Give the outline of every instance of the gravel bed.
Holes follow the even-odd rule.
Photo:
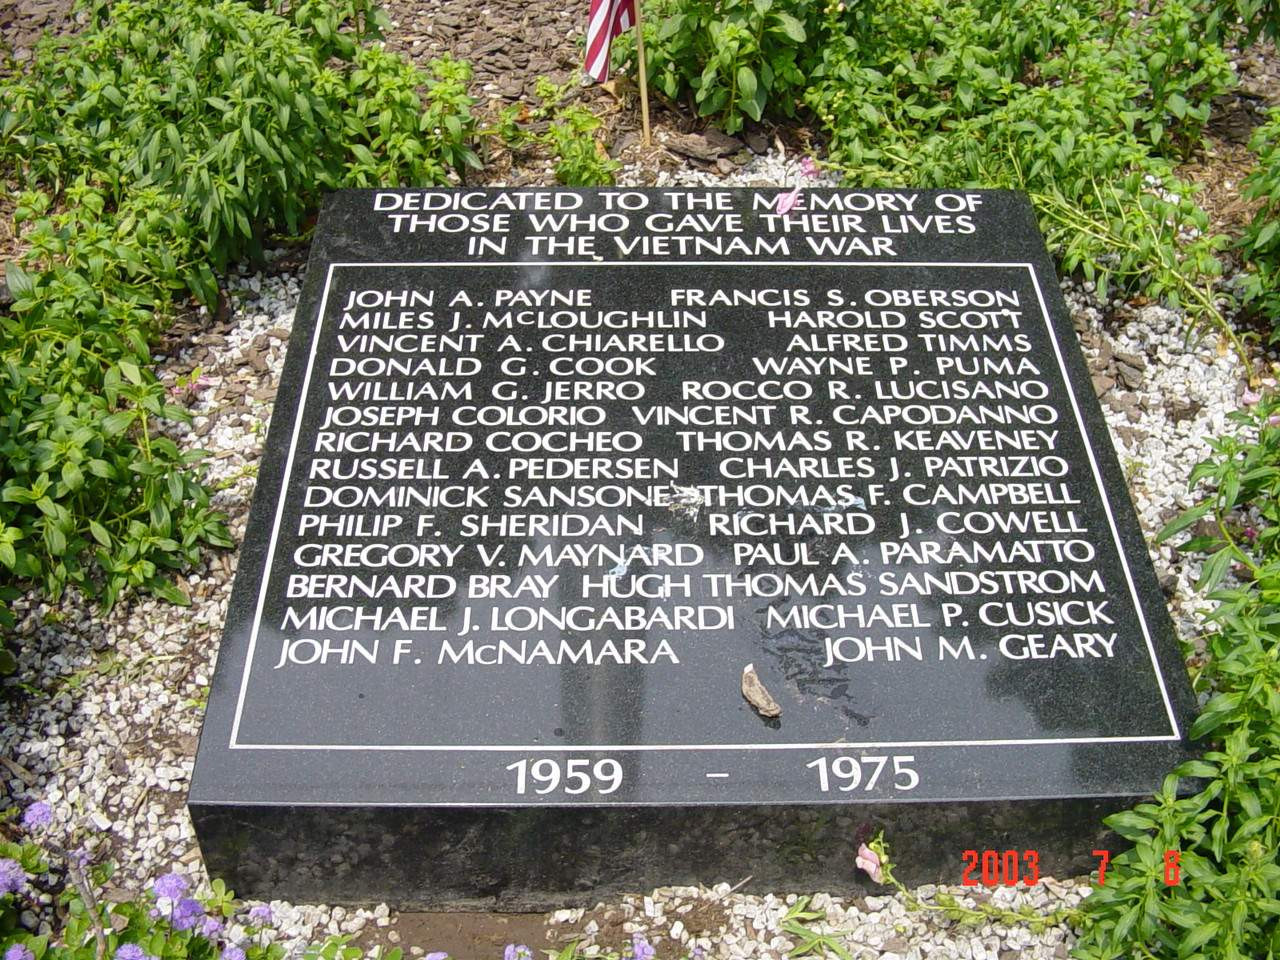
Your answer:
[[[184,609],[148,599],[127,599],[105,617],[72,594],[55,606],[30,596],[14,605],[19,618],[19,670],[0,706],[0,779],[10,798],[22,805],[41,798],[55,807],[54,834],[64,843],[86,842],[95,855],[118,863],[110,896],[124,896],[174,868],[204,880],[203,868],[183,804],[236,560],[229,552],[211,556],[185,583],[193,604]],[[1244,391],[1241,366],[1211,335],[1187,342],[1183,317],[1165,308],[1099,304],[1089,290],[1063,285],[1142,522],[1149,536],[1187,504],[1185,478],[1207,451],[1203,438],[1219,432]],[[237,542],[242,534],[298,295],[300,269],[291,272],[229,278],[230,319],[197,327],[183,349],[159,361],[161,376],[194,414],[193,424],[171,431],[181,446],[207,449],[217,506],[228,513]],[[778,926],[790,900],[737,894],[724,884],[713,888],[666,888],[583,911],[560,911],[547,917],[553,941],[571,930],[599,948],[607,933],[644,933],[667,944],[724,958],[783,957],[791,945]],[[1065,958],[1074,936],[1064,925],[1033,934],[1023,926],[959,928],[933,912],[908,912],[898,897],[839,900],[817,891],[813,902],[855,957]],[[294,951],[309,938],[388,927],[385,939],[396,943],[395,916],[383,905],[369,911],[275,902],[276,937]],[[797,160],[773,150],[721,173],[690,168],[658,174],[658,183],[770,186],[822,185],[822,179],[803,181]],[[922,888],[916,894],[926,901],[941,889],[972,905],[979,898],[1014,907],[1027,903],[1044,912],[1079,904],[1088,882],[1047,880],[1032,889]],[[1151,552],[1180,632],[1189,640],[1199,633],[1201,604],[1192,588],[1200,563],[1165,546]],[[681,917],[722,914],[699,937]],[[626,185],[655,182],[653,175],[634,165],[620,179]],[[23,922],[39,926],[42,918],[28,912]]]

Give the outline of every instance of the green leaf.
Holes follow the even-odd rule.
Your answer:
[[[165,581],[152,586],[152,590],[155,594],[172,603],[179,606],[186,606],[190,605],[190,599],[188,595],[171,582]]]
[[[1189,760],[1175,768],[1174,773],[1182,777],[1212,778],[1218,775],[1218,768],[1212,764],[1201,760]]]
[[[6,283],[15,299],[30,297],[34,292],[35,285],[33,277],[27,273],[15,262],[9,262],[6,267]]]
[[[1221,693],[1211,699],[1192,726],[1189,732],[1190,737],[1197,739],[1208,735],[1239,709],[1240,693]]]
[[[78,466],[69,461],[63,464],[61,475],[64,483],[70,491],[75,491],[84,485],[84,477],[82,472]]]
[[[1162,543],[1196,523],[1210,511],[1211,505],[1206,502],[1184,512],[1164,526],[1157,535],[1156,540]]]
[[[1257,235],[1251,241],[1254,247],[1265,247],[1275,236],[1280,227],[1280,220],[1273,219],[1266,221]]]
[[[104,547],[111,548],[112,544],[112,539],[106,528],[99,522],[91,519],[89,522],[89,529],[91,534],[96,541]]]
[[[1127,839],[1134,840],[1146,835],[1156,826],[1153,821],[1133,811],[1123,811],[1103,819],[1105,823]]]
[[[778,10],[774,15],[775,21],[782,33],[797,43],[805,43],[807,36],[803,24],[793,15]]]
[[[114,413],[104,418],[102,422],[104,433],[109,436],[118,435],[128,428],[135,418],[135,414],[131,409]]]
[[[1201,576],[1197,584],[1197,589],[1206,593],[1211,592],[1223,578],[1228,570],[1234,555],[1229,547],[1224,547],[1210,557],[1203,566]]]

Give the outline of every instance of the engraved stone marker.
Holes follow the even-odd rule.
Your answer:
[[[1192,699],[1172,628],[1051,267],[1025,198],[1007,191],[809,191],[783,216],[774,190],[461,190],[344,191],[331,197],[320,220],[259,479],[190,790],[189,806],[209,868],[244,895],[511,908],[556,905],[655,884],[755,877],[760,886],[832,890],[859,886],[853,852],[883,828],[904,879],[960,882],[967,850],[1016,850],[1013,879],[1093,867],[1102,815],[1152,791],[1185,752]]]

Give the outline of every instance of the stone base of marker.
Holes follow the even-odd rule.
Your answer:
[[[790,806],[577,809],[558,807],[491,808],[191,807],[208,870],[245,898],[360,904],[385,901],[398,909],[532,911],[581,906],[659,886],[734,883],[751,876],[746,892],[809,893],[820,891],[846,896],[884,893],[853,865],[859,843],[884,830],[895,876],[911,887],[926,883],[962,884],[968,850],[1000,853],[999,883],[1007,883],[1005,851],[1016,850],[1016,882],[1021,888],[1036,877],[1076,877],[1097,870],[1099,848],[1118,853],[1127,845],[1103,827],[1100,819],[1143,798],[1095,800],[882,805],[872,807]],[[968,878],[980,882],[981,870],[973,869]]]

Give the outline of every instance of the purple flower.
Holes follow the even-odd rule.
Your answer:
[[[114,955],[114,960],[145,960],[148,956],[145,952],[139,945],[131,943],[127,943],[118,947]]]
[[[198,901],[190,898],[184,898],[177,901],[173,909],[171,920],[173,926],[176,930],[183,931],[194,928],[204,917],[204,908]]]
[[[654,960],[656,950],[647,940],[642,934],[637,933],[633,935],[633,955],[636,960]]]
[[[201,928],[201,934],[208,939],[213,939],[219,936],[223,932],[224,926],[222,922],[215,917],[209,916],[204,919]]]
[[[52,810],[49,804],[43,801],[39,801],[30,805],[25,811],[21,820],[22,827],[29,831],[48,826],[52,820]]]
[[[15,943],[8,948],[4,954],[4,960],[34,960],[34,954],[25,944]]]
[[[1241,402],[1245,405],[1251,406],[1257,404],[1262,398],[1261,394],[1251,388],[1247,388],[1243,393],[1241,397]]]
[[[8,858],[0,858],[0,895],[17,893],[26,887],[26,874],[20,864],[15,860]]]
[[[235,946],[227,946],[221,954],[221,960],[246,960],[246,955],[243,949]]]
[[[249,923],[260,925],[268,925],[272,922],[273,918],[271,907],[265,904],[260,904],[250,909],[248,916]]]
[[[800,198],[800,194],[801,188],[798,186],[788,192],[783,194],[779,194],[775,203],[775,213],[780,216],[788,214],[792,208],[796,205]]]
[[[508,944],[504,950],[503,960],[532,960],[532,952],[528,946],[524,945]]]
[[[182,897],[190,887],[187,881],[180,873],[172,872],[157,879],[152,886],[156,896],[176,900]]]
[[[433,952],[427,953],[423,960],[447,960],[448,956],[447,952],[441,952]]]

